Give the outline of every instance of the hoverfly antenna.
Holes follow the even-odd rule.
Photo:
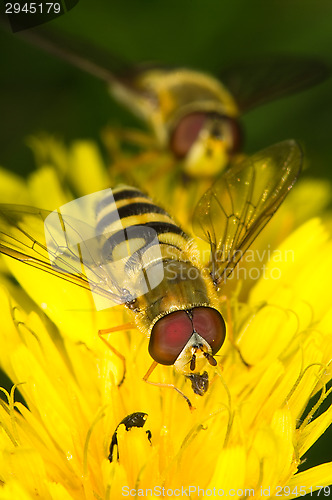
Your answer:
[[[204,357],[205,357],[211,366],[215,366],[217,365],[217,361],[216,360],[212,355],[207,352],[203,352]]]
[[[190,370],[193,371],[195,370],[196,362],[196,356],[197,355],[193,354],[190,362]]]

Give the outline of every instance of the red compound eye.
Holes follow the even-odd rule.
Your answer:
[[[193,323],[195,331],[202,337],[205,339],[210,346],[212,350],[213,355],[217,353],[222,345],[225,339],[226,330],[225,323],[221,315],[217,310],[207,307],[197,307],[192,310],[193,318]]]
[[[153,327],[152,330],[149,343],[149,352],[152,358],[157,362],[164,365],[172,365],[175,361],[193,333],[193,328],[191,320],[185,311],[176,311],[165,316],[157,321]]]
[[[173,132],[170,145],[173,152],[176,157],[181,158],[185,157],[188,152],[196,140],[201,130],[205,123],[207,118],[207,114],[202,112],[197,112],[186,115],[182,118],[177,125]]]
[[[182,117],[175,126],[170,139],[170,147],[174,155],[179,158],[184,158],[197,140],[202,129],[205,128],[210,137],[225,143],[226,150],[230,155],[235,153],[240,150],[243,140],[241,127],[236,119],[216,113],[202,112],[194,112]]]

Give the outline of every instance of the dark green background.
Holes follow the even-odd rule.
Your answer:
[[[79,35],[132,61],[156,60],[215,72],[236,60],[243,60],[267,54],[300,54],[320,58],[332,65],[332,2],[328,0],[229,0],[153,0],[93,1],[81,0],[75,8],[63,17],[51,22],[51,26],[59,26],[71,33]],[[27,134],[45,130],[56,133],[65,140],[81,137],[98,137],[99,130],[108,122],[134,124],[134,119],[111,101],[103,83],[22,42],[17,35],[0,34],[1,105],[0,164],[19,171],[33,167],[32,159],[22,144]],[[243,119],[246,129],[246,151],[252,152],[283,139],[292,138],[303,140],[312,168],[310,173],[321,176],[331,176],[332,83],[332,78],[319,86],[252,111]]]
[[[76,8],[51,24],[62,28],[71,34],[75,34],[132,61],[153,60],[215,72],[236,60],[243,60],[269,54],[295,54],[318,57],[332,66],[332,0],[149,0],[93,1],[81,0]],[[98,139],[99,132],[106,123],[132,125],[138,122],[110,99],[103,83],[24,43],[16,35],[0,32],[1,111],[0,164],[15,171],[25,172],[34,168],[32,156],[24,145],[24,136],[42,131],[55,133],[67,142],[73,139],[85,137]],[[331,141],[332,119],[332,77],[319,86],[252,111],[243,119],[246,131],[246,151],[252,152],[283,139],[294,138],[303,141],[310,166],[305,175],[332,178],[332,152]],[[332,433],[328,432],[311,451],[303,468],[332,459],[331,445]]]

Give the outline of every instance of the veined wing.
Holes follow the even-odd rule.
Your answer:
[[[96,244],[92,245],[94,229],[87,224],[72,218],[64,217],[58,212],[58,225],[52,224],[53,228],[51,232],[46,229],[45,234],[45,219],[57,213],[27,206],[0,204],[0,253],[6,255],[31,266],[44,271],[72,283],[87,289],[103,297],[108,301],[115,303],[123,303],[125,299],[121,295],[121,289],[117,283],[109,282],[99,265]],[[70,243],[75,237],[80,243],[76,246]],[[84,235],[85,242],[81,236]],[[87,270],[89,274],[87,278]]]
[[[300,172],[302,163],[302,153],[298,144],[292,140],[288,140],[274,145],[258,153],[224,173],[202,197],[195,210],[193,224],[193,228],[196,235],[210,243],[212,263],[211,275],[216,285],[228,278],[243,255],[276,211],[294,184]]]
[[[320,83],[328,77],[330,73],[329,69],[323,62],[304,57],[281,56],[277,57],[270,56],[264,59],[249,61],[245,61],[240,64],[232,66],[222,71],[219,76],[221,80],[232,94],[242,112],[247,111],[255,107],[268,102],[306,89]]]

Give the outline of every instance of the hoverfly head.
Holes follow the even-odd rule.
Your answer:
[[[180,120],[173,132],[171,140],[171,148],[175,156],[183,159],[185,173],[193,177],[205,175],[212,176],[224,170],[234,155],[240,150],[242,143],[242,134],[238,120],[234,118],[215,112],[196,112],[187,115]]]

